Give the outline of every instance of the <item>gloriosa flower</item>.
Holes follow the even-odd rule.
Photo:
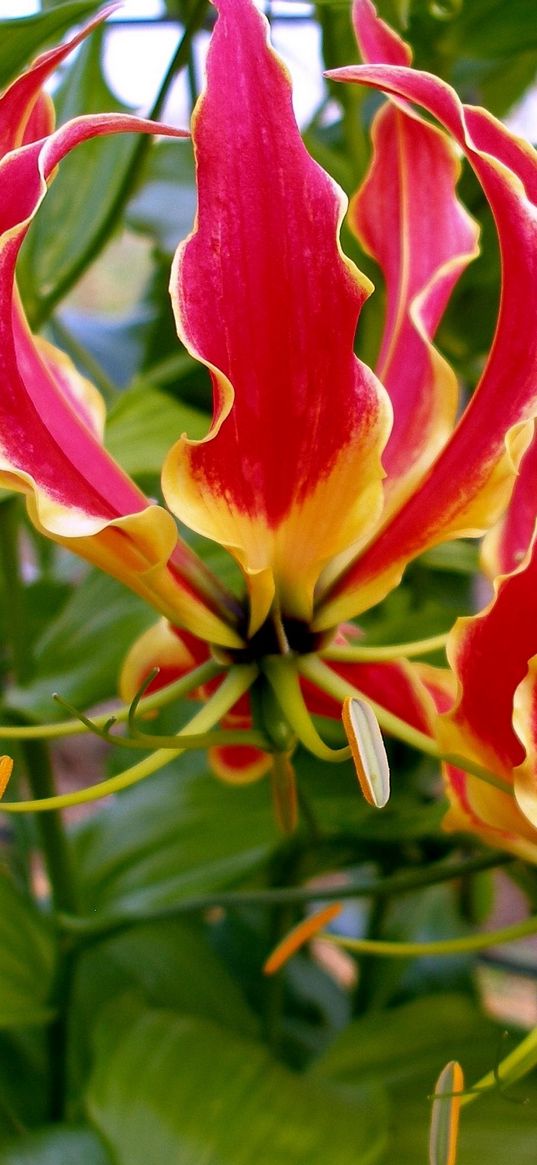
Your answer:
[[[225,547],[238,561],[244,577],[244,600],[238,604],[178,537],[171,514],[147,501],[101,448],[94,393],[63,356],[30,335],[12,288],[16,255],[53,166],[81,137],[133,127],[132,118],[82,119],[52,134],[39,86],[70,45],[45,55],[3,96],[0,114],[4,134],[1,308],[3,370],[1,480],[27,492],[29,514],[40,530],[127,583],[165,617],[133,647],[123,678],[123,694],[132,698],[154,663],[161,667],[157,687],[215,658],[218,666],[197,694],[220,699],[218,719],[224,728],[257,725],[264,745],[235,743],[212,752],[215,770],[228,779],[249,780],[272,767],[282,804],[292,797],[289,759],[296,740],[328,760],[335,753],[320,738],[309,714],[339,717],[342,696],[356,690],[424,735],[433,733],[435,699],[446,686],[445,675],[404,661],[370,661],[351,620],[384,598],[412,558],[443,540],[486,533],[506,508],[520,460],[530,441],[537,399],[535,314],[537,305],[535,210],[537,169],[532,151],[483,110],[463,107],[447,84],[410,68],[410,50],[378,17],[370,0],[354,0],[354,23],[364,65],[335,71],[333,79],[375,87],[391,98],[374,118],[372,166],[350,206],[349,225],[383,271],[387,292],[386,324],[377,369],[370,371],[353,353],[358,316],[373,287],[341,250],[338,232],[348,204],[342,191],[307,153],[294,120],[288,74],[267,41],[267,23],[250,0],[214,0],[218,13],[208,57],[206,84],[191,123],[197,169],[198,211],[194,231],[178,250],[172,270],[171,291],[179,336],[192,355],[210,370],[215,404],[210,431],[201,442],[180,437],[165,459],[161,487],[170,511],[186,526]],[[457,280],[477,251],[477,228],[455,195],[461,151],[474,168],[495,217],[502,260],[502,292],[495,337],[481,381],[459,421],[457,378],[432,341]],[[440,129],[415,111],[416,104],[434,117]]]

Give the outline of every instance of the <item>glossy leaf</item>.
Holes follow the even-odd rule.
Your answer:
[[[106,241],[116,221],[118,205],[128,197],[134,176],[131,172],[134,159],[147,150],[137,135],[128,134],[116,139],[85,143],[59,174],[33,225],[20,261],[18,271],[22,294],[30,321],[40,322],[95,257]],[[122,112],[126,109],[112,95],[101,73],[101,50],[106,31],[100,28],[82,45],[54,99],[59,123],[64,122],[83,113]]]
[[[24,1027],[45,1023],[52,1017],[51,994],[55,963],[55,953],[52,933],[46,922],[29,900],[20,893],[6,874],[2,873],[0,877],[0,1028]]]
[[[0,1150],[0,1165],[62,1165],[76,1161],[76,1165],[112,1165],[112,1160],[102,1139],[92,1129],[79,1127],[56,1126],[56,1127],[21,1136]]]
[[[164,1011],[143,1013],[118,1039],[111,1016],[100,1028],[95,1068],[88,1096],[89,1113],[114,1153],[118,1165],[147,1165],[148,1160],[196,1165],[250,1165],[253,1160],[259,1165],[323,1165],[328,1159],[332,1165],[371,1165],[380,1161],[385,1139],[381,1094],[370,1090],[354,1096],[351,1103],[306,1078],[294,1075],[277,1063],[261,1045],[227,1036],[217,1026],[187,1017],[181,1019]]]
[[[201,755],[190,753],[168,767],[167,771],[124,793],[80,829],[77,846],[84,900],[83,907],[94,919],[95,915],[140,917],[144,912],[176,904],[187,898],[234,885],[262,869],[277,839],[276,829],[270,814],[267,789],[261,782],[251,786],[231,788],[224,786],[206,771],[206,763]]]
[[[27,687],[12,689],[9,694],[10,706],[38,718],[48,720],[65,719],[66,713],[52,699],[52,693],[58,692],[78,707],[84,708],[101,699],[116,695],[119,671],[126,651],[140,632],[153,621],[152,612],[141,600],[127,592],[109,576],[90,571],[36,645],[32,682]]]
[[[204,437],[210,421],[205,414],[144,383],[140,383],[127,392],[123,393],[109,416],[106,444],[110,452],[128,473],[135,477],[146,474],[159,474],[163,459],[175,439],[184,432],[195,438]]]
[[[163,252],[172,255],[179,243],[191,230],[196,209],[196,196],[192,148],[189,142],[183,142],[178,150],[170,149],[169,144],[160,142],[151,153],[143,172],[139,189],[129,204],[126,221],[135,230],[149,235]]]
[[[29,60],[53,39],[58,40],[74,23],[82,21],[93,12],[102,6],[99,0],[71,0],[60,5],[53,11],[39,13],[14,20],[0,20],[0,88],[4,88],[9,81],[18,74]]]
[[[211,948],[201,926],[190,920],[180,919],[133,926],[85,950],[79,957],[74,977],[71,1016],[69,1062],[76,1091],[91,1062],[90,1041],[99,1015],[108,1002],[129,989],[138,991],[148,1006],[164,1007],[178,1013],[183,1012],[220,1023],[225,1028],[247,1036],[256,1036],[256,1022],[245,1002],[238,983],[231,978],[224,964]]]
[[[349,1025],[315,1067],[315,1075],[341,1083],[347,1090],[365,1081],[382,1080],[388,1088],[393,1107],[390,1121],[391,1137],[385,1165],[413,1165],[426,1160],[429,1132],[430,1098],[437,1077],[449,1058],[457,1058],[464,1070],[466,1079],[472,1081],[498,1064],[500,1031],[489,1019],[481,1015],[468,997],[437,994],[370,1015]],[[504,1097],[495,1089],[464,1110],[464,1121],[456,1165],[473,1165],[482,1159],[489,1165],[505,1165],[506,1160],[516,1160],[517,1165],[533,1165],[535,1150],[535,1107],[537,1100],[536,1085],[524,1079]],[[511,1096],[522,1103],[512,1104]]]

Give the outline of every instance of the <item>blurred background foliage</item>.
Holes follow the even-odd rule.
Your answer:
[[[341,922],[349,934],[411,940],[446,938],[492,924],[504,900],[522,915],[537,905],[537,882],[519,863],[482,851],[471,839],[443,834],[440,779],[434,765],[397,744],[390,746],[395,790],[389,808],[378,816],[361,801],[351,769],[298,757],[304,814],[293,838],[278,835],[265,785],[227,789],[211,776],[204,756],[190,753],[147,782],[70,824],[76,899],[52,910],[39,854],[43,819],[10,818],[0,837],[0,1165],[154,1165],[318,1165],[417,1164],[426,1160],[430,1093],[445,1062],[459,1058],[470,1083],[495,1066],[503,1054],[494,993],[483,990],[483,963],[474,958],[403,960],[331,958],[321,948],[299,954],[273,981],[262,978],[261,965],[273,946],[311,903],[337,893],[349,900]],[[200,437],[210,422],[208,377],[177,341],[167,289],[172,251],[191,228],[196,203],[191,145],[129,137],[87,143],[64,164],[28,236],[18,273],[30,322],[63,347],[103,392],[109,408],[107,442],[114,455],[151,495],[158,496],[161,459],[181,431]],[[3,723],[51,721],[64,715],[50,697],[55,690],[82,709],[113,699],[124,653],[153,616],[137,598],[35,536],[17,499],[2,495],[0,538],[4,576],[0,614]],[[380,11],[414,44],[416,64],[454,83],[462,96],[505,116],[524,98],[537,73],[537,17],[533,0],[379,0]],[[441,633],[480,601],[475,589],[476,549],[457,542],[431,552],[410,568],[400,589],[362,621],[373,644]],[[461,279],[438,341],[470,394],[493,334],[498,292],[498,257],[492,225],[473,176],[464,172],[460,193],[482,226],[483,254]],[[537,1086],[526,1078],[513,1098],[497,1090],[465,1112],[459,1165],[492,1164],[534,1165],[537,1136]],[[378,99],[353,89],[326,86],[324,98],[303,130],[308,149],[351,195],[366,170],[369,154],[368,130]],[[3,85],[34,55],[101,6],[92,0],[46,1],[36,16],[0,21],[0,81]],[[101,67],[109,26],[95,33],[63,71],[54,97],[60,121],[83,112],[121,108]],[[165,0],[159,19],[177,28],[178,46],[150,113],[162,115],[176,72],[185,69],[192,100],[201,81],[196,45],[214,20],[208,3]],[[75,740],[54,748],[56,777],[64,789],[125,767],[125,752]],[[346,0],[309,5],[327,69],[357,60]],[[378,346],[383,310],[382,279],[344,227],[343,246],[378,287],[363,313],[356,345],[370,363]],[[537,988],[506,1017],[512,1047],[519,1029],[537,1022]],[[304,19],[304,4],[266,5],[276,29]],[[14,756],[22,794],[25,768],[46,767],[43,751],[20,746]],[[195,544],[232,586],[235,568],[222,550]],[[528,943],[502,975],[533,974],[536,954]],[[154,730],[176,731],[182,710],[161,712]]]

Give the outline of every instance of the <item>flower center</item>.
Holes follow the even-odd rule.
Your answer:
[[[316,652],[327,640],[327,632],[313,632],[307,623],[294,618],[282,617],[272,612],[255,634],[251,636],[243,648],[225,650],[226,658],[235,663],[245,663],[259,661],[267,656],[293,653],[302,655]]]

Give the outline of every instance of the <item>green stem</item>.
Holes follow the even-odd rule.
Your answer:
[[[246,891],[224,891],[214,894],[197,895],[159,911],[134,917],[100,919],[63,916],[59,923],[68,934],[100,937],[104,934],[114,933],[142,921],[165,921],[191,912],[204,911],[215,907],[234,908],[253,906],[302,905],[307,903],[370,897],[395,896],[423,887],[465,877],[493,868],[509,864],[515,860],[509,854],[487,853],[456,865],[446,866],[445,861],[422,870],[388,876],[373,882],[369,880],[340,886],[310,887],[306,886],[272,887],[267,889]],[[318,848],[318,838],[312,840],[314,848]]]
[[[160,749],[114,777],[87,788],[71,793],[18,802],[2,802],[2,811],[10,813],[42,812],[85,804],[120,791],[143,780],[167,764],[185,750],[180,746],[181,736],[209,731],[221,719],[249,688],[258,673],[255,665],[240,665],[230,671],[219,688],[207,703],[177,735],[178,747],[175,751]]]
[[[494,931],[452,939],[419,943],[405,942],[380,941],[365,939],[353,939],[326,933],[322,937],[338,946],[355,953],[393,958],[423,957],[433,955],[443,955],[447,956],[480,951],[489,947],[511,942],[537,933],[537,915],[528,919]]]
[[[209,682],[221,674],[224,669],[222,665],[210,660],[204,663],[175,682],[140,700],[137,710],[142,714],[161,709]],[[23,726],[0,726],[0,739],[53,739],[83,734],[93,731],[81,720],[69,720],[54,724]],[[131,705],[120,708],[114,715],[115,723],[128,722]],[[108,713],[93,717],[92,723],[96,729],[105,728],[112,716]]]
[[[77,900],[70,847],[65,832],[60,813],[53,812],[39,819],[39,828],[43,853],[51,889],[52,900],[56,911],[77,913]],[[28,780],[32,792],[38,803],[42,803],[41,798],[56,801],[54,794],[54,783],[48,750],[42,743],[33,741],[25,743],[22,747],[25,760]]]
[[[9,617],[6,622],[12,654],[14,674],[18,683],[23,684],[31,676],[32,659],[27,640],[23,583],[21,575],[18,544],[20,509],[19,499],[8,499],[3,505],[2,521],[0,521],[0,543],[5,587],[9,594]],[[50,885],[52,900],[55,910],[76,913],[77,905],[70,849],[61,817],[57,812],[40,824],[40,839]],[[54,792],[54,781],[48,749],[40,742],[28,742],[22,747],[28,781],[33,795],[38,798],[51,796]]]
[[[468,758],[455,754],[441,752],[433,738],[414,728],[381,706],[334,672],[314,655],[300,657],[298,664],[299,672],[322,690],[341,702],[348,697],[356,697],[367,702],[375,714],[382,730],[414,748],[439,761],[453,765],[513,798],[514,792],[511,786],[499,776]]]
[[[349,759],[351,755],[350,747],[334,749],[327,745],[318,734],[305,703],[300,687],[295,657],[267,656],[262,663],[263,671],[269,681],[277,701],[285,717],[294,733],[307,750],[320,759],[333,762],[341,762]]]
[[[23,581],[21,575],[18,543],[21,512],[20,499],[11,497],[2,502],[0,512],[0,554],[2,562],[5,595],[7,599],[6,606],[9,616],[5,622],[5,633],[8,641],[13,669],[17,683],[24,684],[32,675],[32,660],[28,640]]]
[[[516,1081],[531,1072],[537,1063],[537,1028],[534,1028],[508,1056],[504,1058],[494,1070],[488,1073],[470,1090],[461,1097],[461,1106],[465,1106],[473,1102],[483,1092],[498,1086],[498,1082],[505,1085]]]
[[[363,964],[360,969],[354,1004],[355,1013],[361,1015],[373,1010],[373,1002],[375,991],[378,981],[378,958],[372,957]],[[371,903],[367,926],[368,941],[379,941],[383,931],[390,897],[386,894],[380,895],[375,894]]]
[[[341,662],[380,662],[414,657],[428,654],[444,648],[448,638],[447,633],[438,635],[407,643],[384,645],[329,646],[320,653],[322,659]]]

